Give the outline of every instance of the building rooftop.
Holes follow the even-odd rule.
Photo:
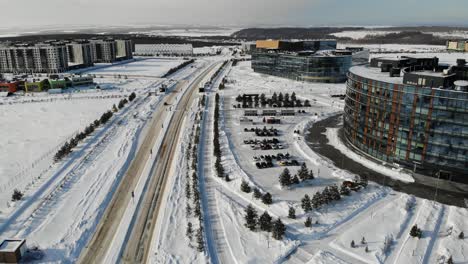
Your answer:
[[[17,250],[24,242],[24,240],[4,240],[0,245],[0,252],[12,252]]]
[[[390,77],[389,72],[381,72],[380,68],[365,66],[353,66],[355,67],[351,67],[349,71],[354,74],[368,79],[376,80],[385,82],[390,83],[399,84],[403,84],[403,77]]]

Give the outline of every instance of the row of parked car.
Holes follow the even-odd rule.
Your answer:
[[[255,132],[256,136],[265,137],[279,136],[279,132],[278,129],[272,127],[268,129],[267,130],[266,126],[262,129],[257,127],[255,128],[244,128],[244,132]]]
[[[253,162],[255,162],[256,167],[260,169],[274,167],[273,159],[277,161],[279,166],[300,166],[300,164],[297,160],[293,159],[291,159],[291,157],[289,153],[284,154],[282,153],[277,153],[279,154],[254,156],[253,158]]]

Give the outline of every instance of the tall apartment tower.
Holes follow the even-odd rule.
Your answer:
[[[87,40],[76,40],[66,44],[67,49],[67,53],[69,65],[72,66],[85,67],[89,67],[94,65],[92,51],[93,53],[92,44]]]
[[[119,60],[133,59],[132,50],[132,41],[129,39],[120,39],[116,40],[116,58]]]
[[[42,43],[34,45],[30,44],[19,44],[11,46],[0,46],[0,72],[25,73],[57,73],[66,71],[68,68],[68,63],[67,52],[65,44],[60,42],[52,42],[48,43]]]
[[[93,61],[96,63],[110,63],[115,61],[116,59],[116,42],[112,39],[93,39],[90,41],[92,45],[92,53]]]

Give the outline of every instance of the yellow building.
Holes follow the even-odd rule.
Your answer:
[[[48,90],[50,87],[49,81],[47,80],[43,80],[41,81],[25,82],[25,92],[39,92]]]

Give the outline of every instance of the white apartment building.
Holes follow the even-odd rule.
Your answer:
[[[135,55],[144,56],[189,56],[193,55],[193,48],[192,44],[139,44],[135,46]]]

